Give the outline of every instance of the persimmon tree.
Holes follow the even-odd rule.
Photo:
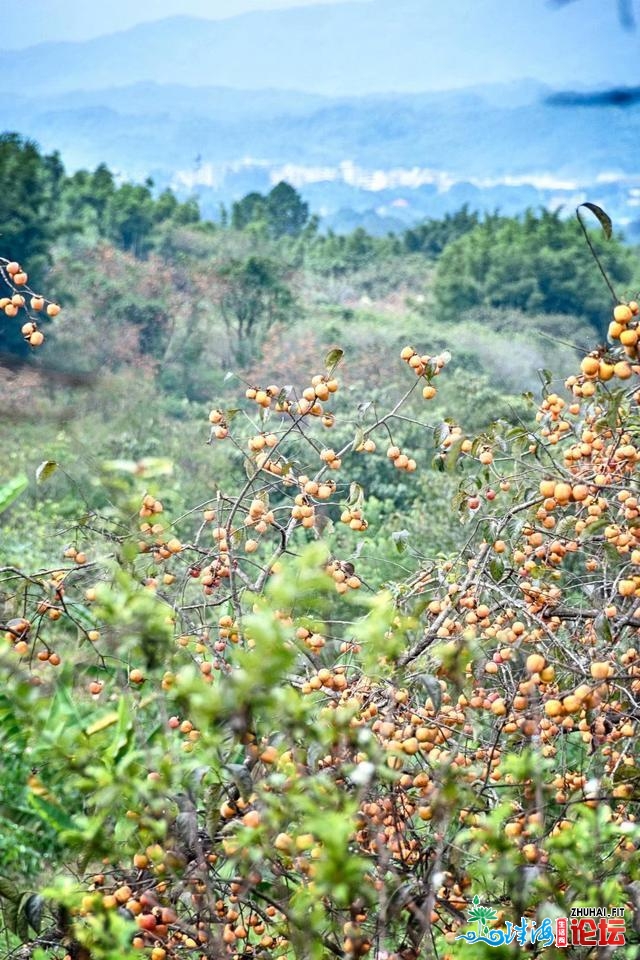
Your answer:
[[[341,393],[339,348],[295,384],[245,383],[234,409],[212,406],[202,439],[225,450],[236,471],[236,484],[179,513],[167,509],[168,492],[145,461],[135,465],[136,509],[84,517],[62,547],[55,570],[2,569],[0,728],[7,751],[18,746],[25,763],[24,784],[6,803],[38,824],[48,845],[39,874],[29,877],[15,861],[0,882],[8,957],[125,959],[396,957],[490,957],[493,949],[459,941],[474,896],[495,910],[498,923],[567,914],[572,906],[628,907],[627,937],[631,944],[640,932],[637,724],[640,692],[640,508],[637,467],[640,457],[640,310],[634,301],[615,305],[608,343],[587,355],[565,383],[548,382],[529,422],[492,425],[474,438],[453,420],[430,422],[429,407],[450,357],[407,345],[394,363],[406,364],[407,388],[387,410]],[[356,458],[390,459],[399,475],[438,468],[460,474],[451,522],[466,524],[466,546],[453,557],[425,557],[412,578],[385,584],[365,582],[358,570],[359,548],[368,528],[366,489],[349,478]],[[414,398],[421,395],[436,454],[430,466],[393,436]],[[332,445],[332,437],[349,426],[349,442]],[[41,481],[56,467],[49,462],[40,468]],[[615,956],[635,957],[633,944]],[[400,544],[419,554],[420,543]]]

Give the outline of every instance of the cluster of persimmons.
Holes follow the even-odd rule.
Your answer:
[[[39,347],[44,341],[44,335],[38,324],[38,314],[45,313],[48,318],[53,319],[60,313],[60,306],[41,295],[33,292],[28,285],[28,275],[17,261],[11,261],[0,257],[0,292],[4,294],[0,298],[0,309],[6,318],[22,320],[21,333],[27,343],[33,347]]]
[[[322,617],[295,606],[273,612],[293,649],[302,651],[289,682],[299,696],[316,704],[317,723],[333,731],[330,745],[312,762],[308,746],[289,731],[274,737],[240,723],[230,734],[234,753],[252,774],[248,790],[228,789],[217,810],[215,831],[200,815],[197,839],[187,850],[168,822],[165,842],[143,842],[130,863],[114,854],[94,868],[74,918],[79,932],[88,919],[124,910],[135,926],[131,943],[150,958],[295,957],[295,889],[313,892],[325,851],[320,837],[279,820],[270,797],[288,791],[298,778],[326,777],[359,800],[345,857],[356,853],[367,865],[362,896],[338,905],[326,890],[318,895],[326,914],[326,956],[420,957],[425,937],[438,939],[442,957],[452,956],[480,871],[506,871],[498,922],[519,917],[514,891],[522,867],[537,865],[541,900],[561,899],[573,880],[556,862],[557,844],[570,835],[586,811],[600,811],[623,832],[608,857],[618,877],[638,869],[636,736],[640,694],[640,454],[638,306],[618,304],[609,332],[611,343],[582,359],[579,373],[543,396],[533,422],[506,439],[490,432],[475,440],[451,422],[440,434],[439,455],[457,460],[462,476],[461,518],[469,527],[468,545],[456,558],[426,558],[415,575],[395,588],[386,649],[378,649],[374,668],[357,626],[365,596],[354,543],[367,532],[366,493],[348,477],[350,458],[377,453],[411,474],[418,462],[394,443],[389,428],[418,385],[426,402],[437,396],[433,382],[450,359],[405,347],[400,355],[416,376],[400,403],[359,428],[356,439],[330,446],[323,438],[342,422],[336,356],[298,392],[275,385],[247,387],[245,412],[211,409],[210,444],[224,441],[242,469],[236,492],[223,491],[199,508],[195,532],[173,526],[157,493],[143,494],[134,533],[140,587],[168,605],[176,631],[176,654],[160,675],[143,662],[129,662],[126,681],[134,699],[173,690],[177,656],[209,684],[225,684],[235,669],[236,651],[261,650],[242,622],[272,578],[306,540],[321,539],[329,517],[353,531],[353,552],[340,558],[327,551],[324,566],[333,590],[333,613]],[[91,608],[100,594],[100,567],[92,563],[91,548],[77,543],[58,572],[31,579],[27,595],[33,604],[3,624],[7,644],[36,684],[72,650],[56,647],[56,630],[75,617],[69,595]],[[99,704],[114,693],[112,675],[101,669],[109,659],[109,628],[89,630],[76,623],[95,651],[96,671],[85,693]],[[167,724],[181,750],[206,766],[209,760],[193,717],[172,712]],[[16,264],[2,266],[15,285],[27,283]],[[499,843],[488,824],[497,808],[502,810]],[[512,758],[534,758],[519,773]],[[144,823],[145,808],[129,813]]]

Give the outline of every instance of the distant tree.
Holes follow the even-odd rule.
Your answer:
[[[262,226],[267,235],[275,239],[300,236],[310,222],[309,208],[295,189],[288,183],[281,180],[266,196],[254,191],[248,194],[239,201],[233,204],[231,221],[233,229],[244,230],[251,226],[256,227]]]
[[[172,217],[172,221],[178,226],[188,226],[200,222],[201,216],[198,202],[194,197],[188,200],[178,204]]]
[[[154,209],[154,220],[159,223],[174,218],[177,212],[179,205],[175,196],[171,190],[167,188],[159,195],[155,202]]]
[[[114,177],[112,173],[103,162],[96,169],[91,177],[92,199],[92,203],[100,220],[104,217],[107,204],[115,189]]]
[[[155,202],[154,217],[156,224],[163,223],[169,221],[179,226],[186,226],[199,221],[200,217],[198,206],[196,200],[190,200],[184,203],[180,203],[168,187],[159,196]]]
[[[383,238],[371,236],[363,227],[358,227],[349,234],[337,234],[332,231],[314,236],[305,253],[305,261],[310,268],[323,275],[339,278],[367,267],[376,261],[381,264],[389,257],[402,253],[402,247],[397,238],[392,235]]]
[[[100,164],[93,173],[83,170],[78,171],[64,180],[61,196],[61,213],[67,233],[81,234],[93,239],[97,236],[104,236],[106,220],[105,216],[107,207],[116,190],[113,174],[104,164]]]
[[[431,259],[437,259],[448,244],[474,229],[479,224],[479,216],[477,212],[470,212],[466,203],[460,210],[452,214],[447,213],[443,219],[429,219],[405,231],[403,238],[404,249],[411,253],[421,253]]]
[[[217,278],[219,285],[217,298],[221,313],[229,334],[232,350],[237,361],[242,364],[251,358],[258,342],[273,323],[287,321],[291,316],[295,298],[286,281],[285,269],[277,262],[269,258],[257,256],[250,256],[245,259],[233,259],[217,269]]]
[[[253,191],[239,201],[235,202],[232,207],[231,222],[232,227],[237,230],[242,230],[247,228],[250,224],[254,224],[260,222],[266,222],[266,200],[264,196],[258,192]]]
[[[155,200],[152,193],[153,181],[147,180],[144,185],[124,184],[111,194],[105,206],[101,231],[105,237],[125,251],[129,251],[139,257],[144,256],[153,248],[154,240],[153,232],[155,227],[164,223],[173,222],[180,226],[197,222],[200,216],[196,202],[179,203],[173,193],[168,188]]]
[[[57,201],[57,190],[64,171],[58,155],[43,156],[34,142],[22,139],[17,133],[0,133],[0,234],[4,251],[18,261],[29,261],[32,274],[48,262],[52,242],[55,238],[54,213]]]
[[[153,199],[148,185],[123,184],[110,198],[105,211],[105,236],[122,249],[140,256],[148,252],[151,247],[151,232],[155,222]]]
[[[288,183],[281,181],[270,192],[266,198],[266,216],[270,234],[276,238],[284,236],[297,236],[301,234],[309,219],[309,208],[295,189]]]
[[[580,316],[602,331],[602,317],[606,315],[611,298],[594,264],[575,218],[562,219],[559,213],[528,211],[522,219],[491,217],[446,247],[439,261],[434,286],[434,293],[439,317],[453,320],[470,308],[480,306],[516,308],[526,313],[550,313]],[[631,282],[634,266],[632,253],[614,239],[601,245],[601,259],[614,285],[623,288]]]

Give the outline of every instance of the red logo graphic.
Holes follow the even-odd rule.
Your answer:
[[[568,919],[565,917],[561,917],[556,920],[556,931],[555,942],[557,947],[564,948],[568,946]]]
[[[611,917],[605,917],[597,919],[593,917],[582,917],[570,919],[572,946],[621,946],[625,944],[625,918]]]

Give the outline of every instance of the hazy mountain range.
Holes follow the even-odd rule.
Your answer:
[[[638,36],[620,29],[614,0],[578,0],[555,9],[545,0],[373,0],[366,3],[350,2],[254,12],[219,20],[181,16],[166,18],[76,43],[45,43],[0,54],[1,87],[8,92],[46,93],[127,85],[144,80],[255,89],[272,87],[348,96],[384,91],[411,92],[505,82],[531,77],[555,86],[629,82],[638,56]]]
[[[198,192],[208,213],[252,189],[263,189],[283,176],[299,187],[314,207],[340,228],[360,221],[381,230],[469,203],[474,207],[514,212],[528,205],[572,205],[586,198],[606,204],[620,223],[634,221],[640,198],[640,174],[635,157],[640,129],[640,107],[561,107],[547,102],[553,89],[596,89],[605,85],[638,83],[638,34],[620,30],[612,0],[579,0],[553,10],[545,0],[354,0],[350,2],[247,13],[221,20],[174,16],[79,42],[48,42],[0,54],[0,127],[35,137],[46,150],[59,149],[68,167],[93,166],[103,160],[123,175],[140,179],[151,174],[160,185],[170,183],[183,193]],[[158,10],[171,9],[171,0],[162,0]],[[61,10],[73,0],[54,0]]]
[[[80,41],[127,29],[138,24],[152,22],[178,14],[211,19],[224,19],[253,10],[344,2],[344,0],[111,0],[107,3],[89,3],[84,0],[27,0],[20,6],[19,15],[5,16],[2,25],[2,49],[19,49],[50,41]]]

